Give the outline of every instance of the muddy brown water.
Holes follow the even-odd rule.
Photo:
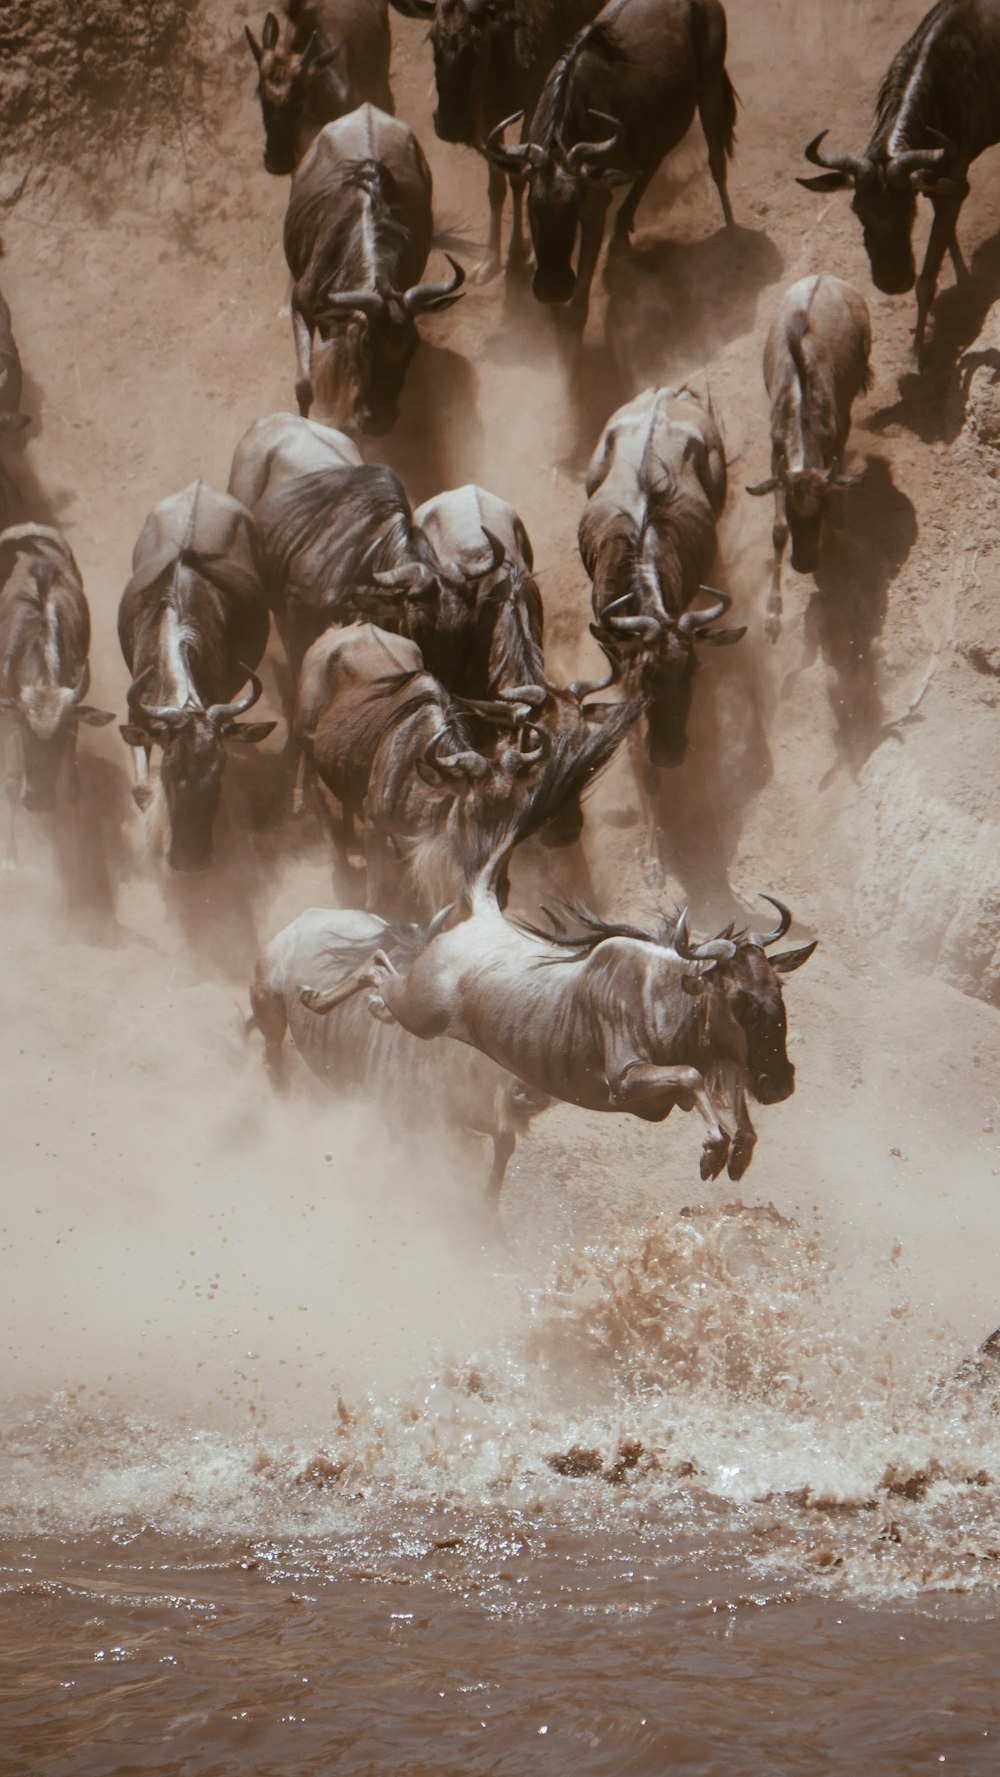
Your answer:
[[[0,1772],[6,1773],[559,1772],[996,1773],[1000,1714],[996,1666],[1000,1435],[993,1368],[961,1368],[1000,1320],[1000,1029],[954,929],[955,904],[980,871],[997,817],[991,679],[963,662],[958,643],[995,646],[993,483],[956,449],[953,364],[991,299],[997,156],[978,164],[961,228],[976,277],[964,297],[945,289],[935,331],[947,351],[919,388],[906,375],[910,301],[875,295],[846,199],[809,199],[792,184],[800,147],[821,128],[857,147],[879,72],[923,7],[732,0],[730,66],[743,103],[731,189],[739,230],[724,239],[697,129],[648,195],[632,256],[608,268],[580,354],[518,284],[482,288],[424,327],[396,432],[364,449],[399,468],[415,502],[472,475],[519,506],[535,544],[556,671],[596,674],[575,540],[585,462],[608,412],[654,378],[710,387],[725,430],[732,483],[714,579],[732,590],[748,639],[705,663],[696,691],[690,759],[660,790],[664,880],[650,881],[637,774],[626,757],[594,795],[577,854],[524,852],[513,883],[521,906],[577,889],[625,916],[689,900],[697,932],[749,914],[762,887],[787,898],[820,951],[787,988],[796,1096],[759,1114],[760,1146],[741,1189],[698,1182],[699,1131],[678,1116],[657,1129],[557,1108],[538,1121],[511,1168],[499,1234],[481,1213],[484,1149],[319,1098],[303,1074],[278,1102],[241,1030],[256,949],[301,908],[331,901],[330,865],[318,830],[283,820],[280,736],[229,767],[213,872],[172,882],[146,849],[116,728],[86,733],[79,820],[20,822],[18,871],[0,877],[4,1198],[0,1221]],[[83,199],[61,175],[29,187],[5,220],[3,274],[36,418],[20,467],[78,554],[94,616],[92,702],[125,713],[114,617],[135,537],[153,503],[201,474],[224,486],[233,446],[254,417],[292,405],[293,364],[280,233],[286,185],[263,174],[242,3],[217,0],[201,18],[221,97],[208,120],[192,108],[134,170],[110,139],[105,179]],[[789,575],[782,641],[762,642],[771,511],[740,491],[767,473],[767,416],[758,360],[779,291],[816,268],[853,278],[873,311],[875,386],[857,408],[854,447],[870,468],[815,584]],[[481,164],[433,139],[430,59],[421,26],[394,18],[394,86],[434,165],[438,214],[471,262],[484,235]],[[934,671],[916,724],[883,732]],[[263,715],[280,715],[278,652],[266,669]]]

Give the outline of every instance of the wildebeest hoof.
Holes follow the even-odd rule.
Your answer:
[[[301,417],[308,417],[309,412],[312,405],[314,394],[311,381],[297,381],[295,387],[296,399]]]
[[[707,1140],[703,1146],[700,1163],[700,1175],[703,1181],[717,1178],[725,1165],[729,1149],[729,1138],[724,1136],[719,1140]]]
[[[737,1135],[733,1142],[729,1158],[727,1170],[729,1178],[734,1181],[740,1180],[749,1167],[752,1160],[755,1147],[755,1141],[750,1139],[744,1139]]]

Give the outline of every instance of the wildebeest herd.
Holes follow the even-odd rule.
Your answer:
[[[379,436],[394,424],[421,317],[466,295],[463,265],[427,275],[435,240],[430,167],[411,127],[394,113],[387,0],[290,0],[247,37],[257,68],[267,171],[291,177],[285,224],[298,412],[260,417],[236,444],[227,492],[198,481],[158,502],[140,532],[118,618],[137,806],[157,809],[169,868],[208,869],[228,746],[262,741],[277,724],[242,720],[258,700],[272,617],[287,663],[288,814],[314,806],[331,834],[339,899],[364,891],[366,910],[308,910],[275,938],[255,967],[250,1000],[272,1078],[281,1081],[286,1030],[313,1071],[336,1092],[408,1084],[416,1100],[494,1138],[490,1198],[497,1200],[517,1132],[552,1099],[660,1122],[676,1105],[703,1117],[702,1178],[745,1173],[756,1141],[747,1102],[776,1103],[794,1091],[781,982],[816,946],[778,950],[792,915],[773,895],[771,927],[692,939],[686,910],[650,932],[574,901],[534,926],[505,913],[510,857],[531,834],[556,847],[581,838],[584,794],[636,724],[652,772],[681,761],[700,652],[744,638],[748,625],[718,628],[733,600],[708,583],[728,484],[720,419],[706,390],[648,387],[608,418],[589,463],[578,541],[606,672],[600,681],[559,684],[548,666],[532,543],[518,513],[498,494],[472,484],[444,491],[415,510],[395,470],[362,457],[356,435]],[[477,149],[489,162],[490,239],[472,283],[498,274],[506,187],[512,196],[511,264],[533,252],[533,293],[583,327],[614,188],[626,187],[607,250],[625,253],[643,192],[698,111],[727,226],[737,98],[726,70],[726,15],[714,0],[463,0],[391,0],[398,12],[430,21],[440,138]],[[971,161],[1000,136],[1000,0],[939,0],[892,62],[877,99],[875,132],[863,153],[832,155],[818,135],[805,152],[824,172],[799,183],[823,190],[850,184],[877,287],[898,294],[915,284],[911,235],[918,192],[929,196],[935,220],[917,291],[917,363],[945,250],[964,274],[955,231]],[[114,719],[88,705],[90,621],[78,567],[58,530],[25,520],[15,479],[0,469],[0,681],[12,863],[16,804],[39,811],[75,794],[77,725]],[[841,487],[853,402],[870,381],[871,324],[862,295],[827,268],[792,285],[775,308],[762,367],[771,404],[771,477],[747,491],[775,494],[774,567],[764,637],[778,636],[784,547],[798,572],[816,566],[825,509]],[[21,370],[8,309],[0,299],[0,442],[21,430]]]

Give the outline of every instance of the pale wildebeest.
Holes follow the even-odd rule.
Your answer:
[[[415,519],[441,559],[464,575],[468,586],[468,632],[458,680],[448,680],[449,689],[466,697],[525,705],[535,723],[552,735],[562,732],[583,734],[588,722],[602,720],[611,706],[584,702],[594,690],[607,688],[609,680],[558,687],[546,670],[543,647],[543,604],[533,573],[533,547],[516,509],[481,487],[469,484],[434,497],[416,510]],[[583,816],[578,798],[568,798],[541,832],[542,843],[552,846],[572,845],[581,835]],[[490,546],[484,561],[483,540]]]
[[[314,399],[313,336],[318,332],[323,343],[324,402],[331,422],[378,435],[394,425],[406,372],[419,341],[416,320],[423,313],[439,311],[458,299],[465,271],[448,255],[452,272],[447,282],[420,282],[432,243],[432,179],[424,154],[409,126],[366,104],[321,130],[294,173],[284,227],[285,256],[294,282],[291,303],[297,363],[296,396],[301,414],[308,415]]]
[[[9,811],[5,861],[12,865],[15,854],[15,812],[18,801],[33,812],[54,810],[61,776],[73,801],[78,793],[75,758],[78,722],[102,727],[114,717],[83,702],[89,683],[90,615],[78,566],[66,541],[57,530],[27,523],[0,533],[0,719],[6,729],[5,772]]]
[[[938,0],[893,60],[878,93],[872,137],[863,153],[833,154],[820,147],[828,131],[821,132],[805,149],[806,158],[828,171],[797,182],[812,190],[854,189],[853,208],[862,225],[873,282],[885,294],[903,294],[916,286],[917,316],[913,350],[918,369],[923,361],[926,326],[945,252],[950,254],[958,277],[967,275],[957,238],[957,220],[969,187],[967,175],[971,162],[1000,139],[1000,0]],[[916,277],[912,239],[917,197],[921,192],[931,199],[933,220],[920,277]]]
[[[723,935],[703,943],[690,942],[686,912],[672,925],[652,934],[575,909],[575,932],[558,922],[549,934],[505,918],[498,892],[512,849],[543,819],[550,797],[559,793],[567,757],[556,748],[528,798],[469,856],[461,922],[438,932],[402,972],[386,952],[378,951],[337,986],[324,992],[303,987],[303,1003],[315,1013],[329,1013],[355,993],[367,992],[369,1010],[422,1038],[449,1036],[478,1049],[538,1092],[591,1110],[623,1112],[660,1122],[676,1107],[698,1110],[707,1126],[700,1166],[702,1178],[717,1177],[724,1166],[738,1180],[750,1165],[756,1138],[747,1107],[748,1095],[766,1105],[781,1102],[793,1093],[796,1073],[787,1053],[781,976],[806,962],[816,943],[769,956],[767,948],[786,934],[792,915],[770,896],[780,918],[773,931]]]
[[[169,831],[167,862],[176,871],[197,871],[208,866],[228,741],[259,742],[277,726],[273,721],[244,724],[237,720],[259,700],[262,686],[254,671],[267,645],[269,621],[258,538],[251,516],[237,501],[199,480],[157,505],[146,520],[133,552],[133,571],[119,606],[118,631],[123,654],[133,678],[127,697],[131,720],[120,728],[123,738],[135,751],[138,781],[133,794],[141,809],[149,806],[154,793],[148,781],[148,760],[154,744],[162,748],[160,783]]]
[[[11,433],[20,431],[30,423],[30,418],[19,411],[22,392],[22,368],[19,354],[13,333],[10,310],[5,300],[0,295],[0,433]]]
[[[671,768],[683,762],[688,746],[687,731],[699,645],[729,645],[745,635],[745,627],[721,630],[712,627],[730,606],[730,596],[701,585],[716,553],[716,525],[726,498],[726,469],[723,443],[711,403],[704,404],[690,389],[649,388],[611,416],[591,460],[585,481],[588,498],[579,526],[579,550],[593,587],[594,635],[614,664],[614,677],[647,699],[647,741],[650,766]],[[691,608],[701,594],[712,602]]]
[[[276,175],[291,174],[322,127],[368,101],[390,115],[395,111],[389,82],[390,40],[387,0],[287,0],[284,21],[271,11],[266,16],[259,43],[248,24],[244,31],[258,68],[258,90],[265,132],[265,170]]]
[[[490,134],[502,120],[523,113],[530,117],[552,64],[578,30],[594,18],[601,0],[390,0],[398,13],[429,21],[437,94],[433,128],[442,140],[484,151]],[[499,271],[502,216],[508,179],[505,169],[494,160],[489,163],[490,230],[487,257],[475,274],[478,282],[486,281]],[[524,252],[522,229],[523,172],[510,172],[513,218],[510,258],[515,263]]]
[[[252,1016],[247,1025],[264,1035],[267,1068],[276,1086],[284,1084],[284,1040],[287,1030],[312,1073],[337,1097],[363,1094],[379,1101],[402,1128],[436,1123],[488,1136],[493,1142],[493,1162],[487,1187],[487,1202],[495,1209],[517,1140],[549,1101],[467,1046],[427,1045],[403,1031],[375,1023],[359,1000],[344,1007],[337,1019],[317,1019],[301,1005],[300,988],[307,981],[324,991],[335,987],[379,948],[404,967],[426,940],[425,928],[392,926],[371,913],[314,909],[308,910],[274,938],[256,964],[250,991]]]
[[[854,399],[870,386],[870,321],[866,304],[853,286],[826,274],[804,278],[789,288],[769,329],[764,353],[764,379],[771,402],[771,478],[747,490],[753,495],[775,494],[773,578],[764,631],[770,641],[778,638],[782,608],[781,564],[790,533],[792,567],[800,573],[812,572],[816,565],[824,515],[832,492],[855,485],[861,478],[842,473]]]
[[[480,828],[495,826],[499,812],[521,797],[551,743],[545,731],[531,722],[523,706],[456,701],[422,665],[414,644],[366,624],[322,635],[308,652],[300,675],[297,726],[299,740],[324,789],[339,802],[343,816],[341,861],[346,863],[355,818],[364,810],[367,904],[396,919],[427,916],[460,891],[464,857]],[[615,744],[611,736],[595,745],[585,731],[578,744],[596,762]]]
[[[637,205],[665,156],[682,141],[698,109],[708,146],[710,170],[719,193],[727,227],[734,223],[726,186],[726,158],[733,153],[736,97],[725,68],[726,16],[720,0],[609,0],[594,22],[581,32],[552,68],[521,145],[505,146],[504,131],[517,117],[508,118],[491,132],[487,150],[496,164],[528,181],[527,213],[536,266],[532,290],[545,304],[571,303],[579,326],[584,323],[613,186],[631,186],[616,219],[615,244],[626,245],[634,225]],[[575,273],[571,261],[579,231],[580,245]]]

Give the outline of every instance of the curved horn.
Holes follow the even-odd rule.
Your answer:
[[[547,151],[538,144],[529,142],[510,147],[504,141],[505,130],[525,116],[523,110],[519,110],[495,126],[487,137],[486,148],[487,157],[506,170],[521,171],[527,168],[538,170],[550,164],[551,157]]]
[[[71,707],[80,704],[87,693],[90,683],[90,675],[89,660],[85,660],[83,664],[77,685],[73,689],[70,701]]]
[[[371,580],[377,588],[393,595],[417,599],[428,596],[436,584],[434,574],[425,563],[415,561],[402,564],[390,570],[373,570]]]
[[[523,704],[529,709],[540,709],[548,699],[549,692],[546,687],[536,684],[526,684],[501,690],[498,694],[502,701],[514,704]]]
[[[913,175],[937,167],[943,167],[949,158],[949,151],[945,148],[923,150],[905,150],[892,155],[886,166],[886,182],[895,189],[905,189],[913,184]]]
[[[490,552],[490,561],[486,567],[474,570],[479,577],[499,570],[507,560],[507,552],[503,543],[485,526],[481,526],[482,533],[486,539]]]
[[[713,594],[716,602],[704,611],[685,611],[678,620],[677,627],[679,633],[688,638],[693,637],[698,631],[714,622],[730,609],[733,601],[731,596],[711,587],[700,585],[698,591]]]
[[[769,935],[751,931],[747,935],[746,942],[764,948],[776,942],[786,934],[792,922],[792,913],[781,901],[769,894],[761,893],[760,897],[769,902],[779,914],[779,924]]]
[[[684,961],[705,961],[730,960],[736,955],[737,945],[731,940],[720,937],[695,946],[691,945],[688,933],[688,909],[684,908],[677,921],[671,942],[674,950]]]
[[[479,778],[485,776],[489,768],[487,760],[481,755],[473,750],[456,751],[446,755],[441,752],[442,743],[449,739],[449,730],[443,726],[424,750],[423,759],[432,770],[443,776],[457,776]]]
[[[155,669],[155,663],[151,663],[130,685],[127,694],[127,701],[130,712],[136,719],[147,724],[156,722],[175,729],[180,726],[185,719],[185,712],[178,706],[157,706],[144,703],[140,694],[140,687],[149,680]]]
[[[596,625],[591,625],[590,630],[602,651],[609,668],[608,677],[599,681],[572,681],[569,687],[570,694],[581,704],[588,696],[608,689],[617,682],[621,675],[621,660],[611,652]]]
[[[361,312],[370,321],[378,320],[385,311],[385,300],[379,292],[368,289],[359,289],[346,292],[337,291],[327,293],[322,299],[320,309],[321,318],[326,316],[335,317],[343,314]]]
[[[565,164],[573,171],[582,171],[585,162],[610,154],[619,145],[623,131],[623,126],[617,119],[604,113],[592,110],[589,114],[612,125],[614,134],[604,141],[581,142],[574,144],[565,157]]]
[[[669,626],[664,620],[652,615],[642,615],[633,617],[613,616],[605,619],[608,628],[626,635],[635,635],[645,642],[650,643],[659,639]]]
[[[813,164],[848,176],[856,181],[864,177],[872,168],[872,164],[865,156],[824,154],[820,152],[820,145],[828,134],[828,130],[823,130],[808,144],[804,151],[805,158]]]
[[[207,719],[214,725],[219,725],[237,718],[247,712],[259,699],[262,693],[261,679],[241,662],[239,662],[240,669],[249,681],[249,689],[242,697],[231,703],[213,704],[206,712]]]
[[[520,766],[538,763],[551,752],[552,736],[543,728],[534,724],[525,724],[520,732],[518,746]]]
[[[464,284],[466,275],[463,267],[447,252],[446,257],[452,269],[452,280],[439,283],[427,283],[415,285],[400,295],[400,300],[405,311],[410,317],[447,305]]]

